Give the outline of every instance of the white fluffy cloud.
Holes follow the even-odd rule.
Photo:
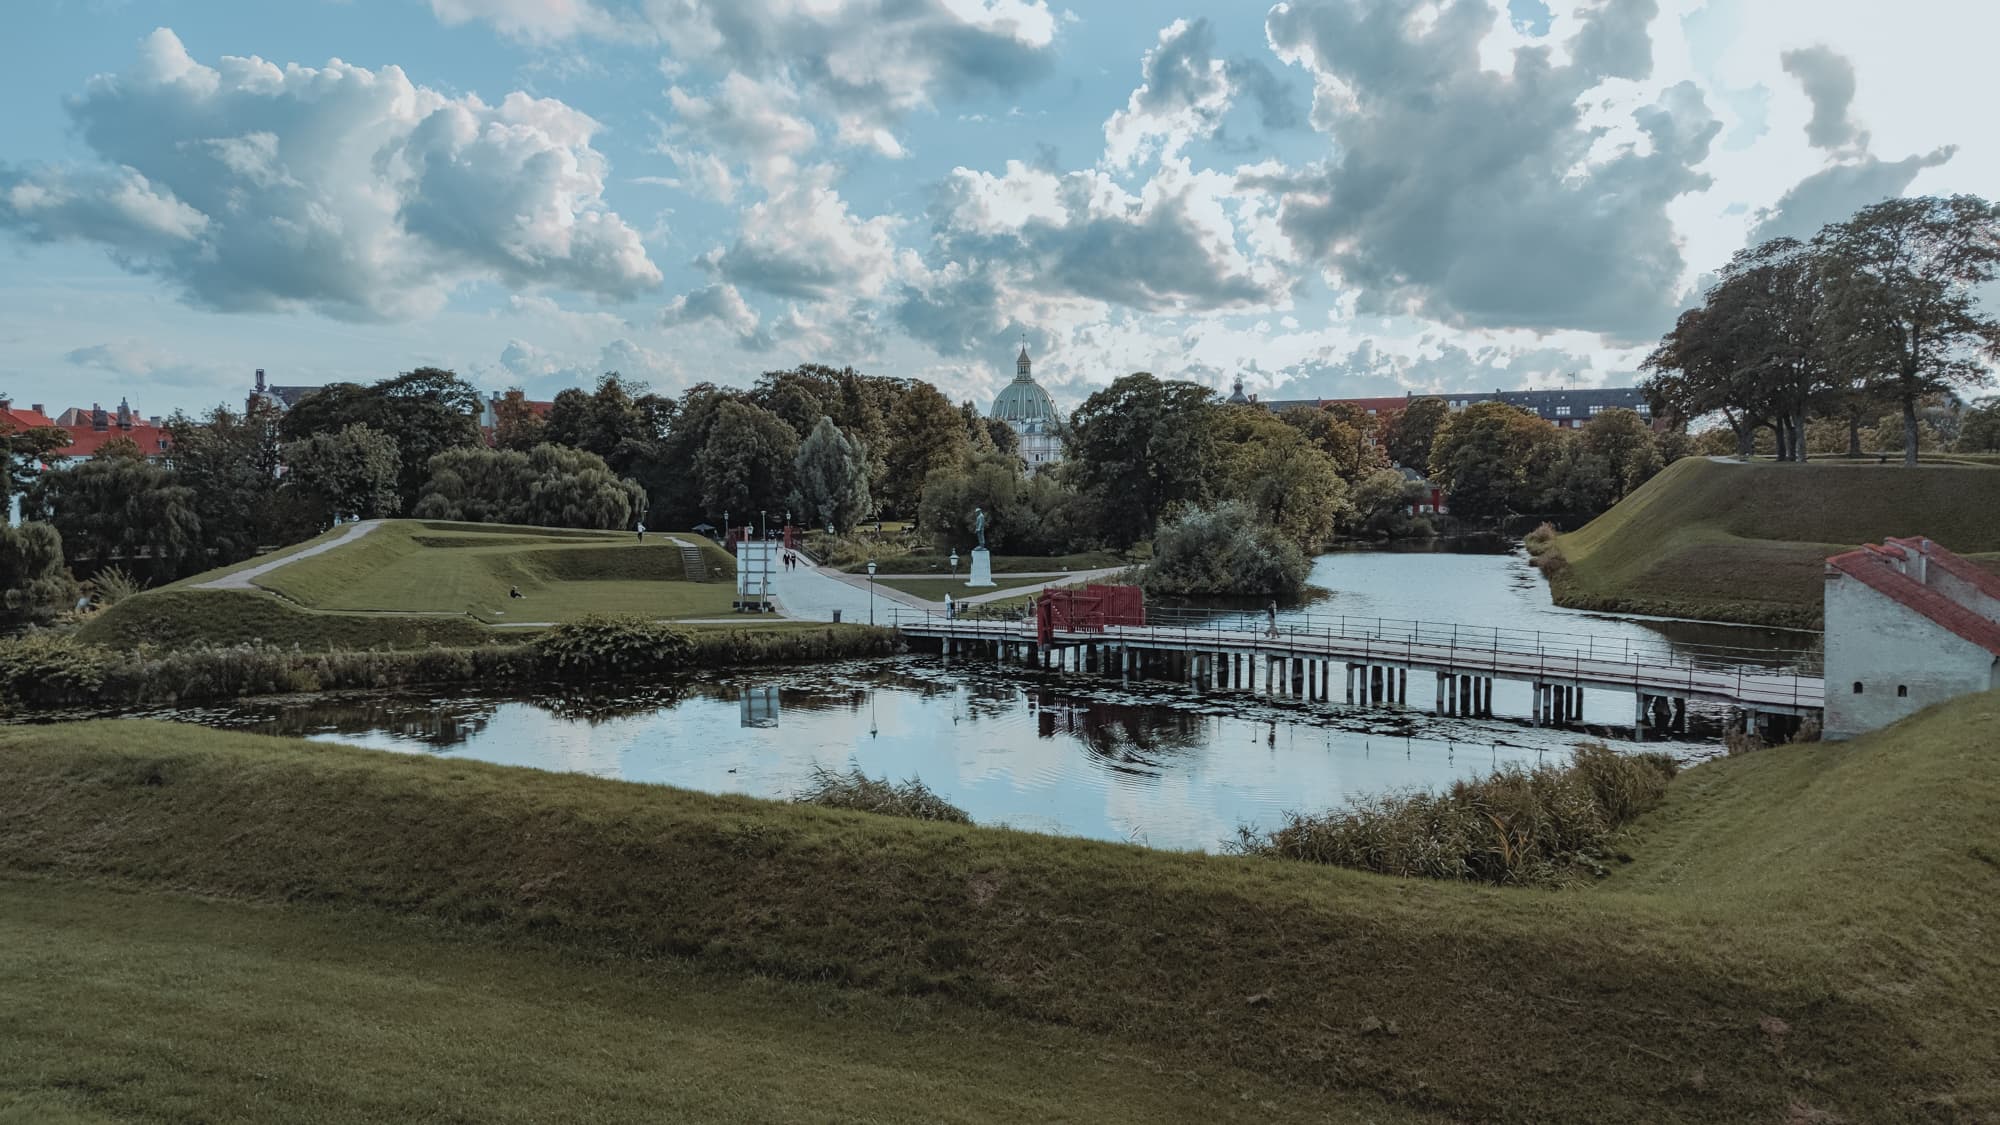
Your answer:
[[[103,166],[0,169],[0,223],[39,241],[78,239],[104,244],[126,267],[168,278],[196,305],[223,310],[309,308],[347,319],[391,319],[434,311],[458,283],[484,278],[515,286],[556,285],[618,299],[656,287],[662,279],[636,232],[602,201],[606,161],[590,144],[597,122],[561,102],[512,93],[496,106],[414,85],[396,66],[371,71],[335,60],[320,69],[226,56],[213,68],[193,60],[171,30],[159,29],[143,41],[136,64],[122,75],[97,77],[69,107],[77,129]]]
[[[742,210],[737,238],[725,249],[713,250],[701,260],[728,281],[782,297],[818,301],[877,296],[895,271],[895,231],[900,222],[894,216],[858,217],[822,174],[789,184],[775,194]]]
[[[662,325],[670,327],[689,325],[710,321],[716,322],[729,331],[743,348],[761,351],[771,345],[770,335],[760,330],[760,315],[746,301],[736,286],[726,283],[716,283],[674,298],[662,312]]]

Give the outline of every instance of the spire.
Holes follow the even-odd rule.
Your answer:
[[[1023,339],[1017,359],[1017,379],[1025,381],[1031,379],[1031,361],[1029,357]]]
[[[1246,404],[1251,401],[1244,393],[1242,376],[1238,375],[1234,380],[1233,390],[1227,401],[1232,404]]]

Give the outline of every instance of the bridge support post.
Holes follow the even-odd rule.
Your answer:
[[[1399,668],[1397,672],[1397,700],[1399,704],[1407,705],[1408,668]]]

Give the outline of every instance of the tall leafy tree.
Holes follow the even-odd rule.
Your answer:
[[[721,509],[710,511],[705,505],[702,482],[694,467],[706,448],[723,403],[741,400],[738,393],[704,382],[686,389],[668,411],[666,432],[654,455],[635,466],[634,474],[649,494],[648,512],[659,526],[691,526],[722,514]]]
[[[1386,465],[1382,451],[1363,429],[1359,429],[1345,419],[1352,416],[1351,412],[1305,407],[1291,407],[1277,413],[1276,417],[1299,432],[1315,446],[1333,460],[1343,480],[1353,484]]]
[[[547,422],[529,406],[524,390],[513,388],[503,393],[494,404],[495,419],[491,441],[495,448],[525,452],[546,441]]]
[[[644,460],[654,456],[673,412],[672,401],[650,392],[643,383],[625,381],[617,372],[606,372],[591,393],[574,388],[558,393],[549,411],[543,437],[548,442],[596,454],[616,473],[629,473]]]
[[[1316,553],[1330,540],[1337,525],[1349,522],[1353,514],[1348,488],[1332,458],[1286,420],[1254,405],[1221,407],[1215,414],[1216,451],[1220,478],[1218,491],[1227,499],[1241,501],[1262,522],[1283,534],[1307,553]],[[1351,428],[1329,416],[1326,422],[1351,432]],[[1323,411],[1304,412],[1323,415]]]
[[[1383,448],[1391,462],[1423,472],[1427,471],[1431,452],[1438,429],[1451,414],[1445,399],[1433,397],[1413,398],[1402,410],[1391,417],[1383,428]]]
[[[613,474],[597,454],[546,443],[528,451],[482,448],[452,449],[433,457],[426,489],[413,514],[418,518],[592,529],[630,528],[643,511],[644,493],[637,484]]]
[[[365,387],[350,383],[329,385],[300,402],[286,413],[280,433],[289,440],[336,433],[351,425],[362,425],[394,442],[398,455],[397,495],[402,508],[412,508],[426,481],[429,458],[448,449],[482,444],[478,421],[483,406],[476,389],[447,369],[422,367]]]
[[[1099,502],[1106,540],[1122,549],[1151,536],[1161,517],[1173,506],[1201,502],[1211,495],[1215,468],[1215,400],[1209,389],[1193,383],[1162,380],[1143,372],[1122,377],[1089,397],[1073,414],[1067,441],[1072,470],[1080,488]]]
[[[356,422],[331,433],[318,433],[280,447],[286,470],[281,486],[281,498],[290,517],[304,534],[316,534],[342,519],[390,517],[402,510],[398,484],[402,471],[397,443],[388,435]]]
[[[241,415],[222,405],[199,417],[177,412],[165,423],[172,440],[165,462],[192,491],[206,546],[215,564],[227,564],[251,557],[262,546],[273,544],[282,537],[278,508],[280,415],[276,408],[261,401]]]
[[[1500,402],[1480,402],[1450,417],[1439,431],[1432,450],[1431,477],[1446,489],[1453,514],[1471,521],[1491,521],[1535,505],[1532,499],[1536,473],[1531,471],[1538,459],[1543,459],[1558,436],[1553,426],[1528,411]]]
[[[791,491],[791,475],[798,444],[797,434],[778,415],[746,402],[726,400],[718,404],[708,440],[694,462],[694,476],[700,483],[702,505],[717,516],[727,511],[737,524],[756,517],[758,511],[783,514]]]
[[[840,430],[830,417],[822,416],[799,447],[794,462],[794,487],[790,504],[797,517],[815,527],[831,527],[845,532],[867,515],[871,503],[866,454]]]
[[[2000,276],[2000,206],[1970,195],[1892,199],[1863,209],[1848,221],[1826,229],[1815,242],[1824,262],[1826,291],[1819,327],[1838,365],[1869,379],[1901,406],[1905,465],[1915,465],[1919,447],[1918,406],[1925,395],[1977,382],[2000,352],[2000,321],[1980,306],[1978,289]]]
[[[971,449],[963,416],[944,396],[928,383],[913,382],[897,401],[889,414],[886,477],[879,483],[883,505],[900,515],[916,514],[925,482],[934,471],[955,469],[963,465]]]
[[[71,560],[88,559],[100,567],[117,563],[134,572],[165,578],[203,568],[202,534],[193,494],[167,467],[146,460],[130,440],[117,440],[107,444],[91,459],[42,474],[27,490],[23,503],[24,516],[47,523],[55,530]]]
[[[1589,510],[1600,510],[1626,496],[1659,472],[1663,465],[1657,442],[1648,423],[1632,410],[1611,409],[1592,417],[1574,436],[1582,452],[1600,460],[1607,503],[1591,506]]]
[[[2000,452],[2000,398],[1991,398],[1980,402],[1967,411],[1962,425],[1957,448],[1959,452]]]

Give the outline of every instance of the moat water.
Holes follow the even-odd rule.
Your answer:
[[[1505,763],[1559,762],[1584,737],[1635,746],[1630,695],[1590,693],[1582,729],[1535,728],[1526,684],[1495,684],[1496,719],[1441,718],[1428,713],[1430,686],[1413,675],[1407,709],[1292,703],[1198,692],[1180,683],[1051,678],[979,661],[912,656],[794,668],[714,672],[589,690],[343,693],[147,713],[208,725],[771,798],[792,797],[822,768],[922,781],[984,824],[1184,849],[1214,850],[1241,827],[1273,828],[1287,810],[1318,811],[1362,796],[1480,776]],[[1616,644],[1663,642],[1713,654],[1717,645],[1778,650],[1778,655],[1742,659],[1762,664],[1810,661],[1814,635],[1679,622],[1624,619],[1558,610],[1521,553],[1342,552],[1317,559],[1313,582],[1333,593],[1290,613],[1453,622],[1463,627],[1545,630]],[[1727,714],[1695,710],[1687,734],[1647,745],[1693,759],[1713,753]]]

